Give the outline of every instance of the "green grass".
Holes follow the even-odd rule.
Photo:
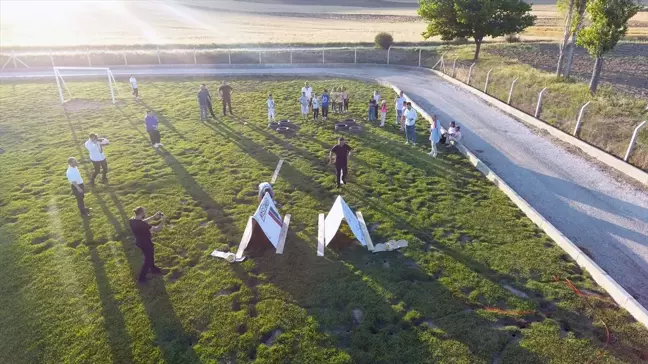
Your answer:
[[[620,158],[624,158],[634,128],[646,118],[646,100],[619,92],[606,85],[600,86],[595,97],[590,94],[587,83],[567,81],[557,78],[553,74],[538,70],[529,65],[522,64],[516,59],[510,59],[487,53],[489,47],[519,47],[528,48],[531,53],[535,47],[527,44],[514,44],[510,45],[486,45],[480,55],[480,59],[473,69],[470,85],[483,91],[488,71],[493,69],[487,93],[507,103],[511,82],[518,77],[512,100],[513,106],[531,115],[535,113],[539,93],[543,88],[547,88],[543,101],[542,112],[539,118],[572,135],[580,109],[588,101],[592,102],[586,110],[578,137]],[[453,58],[458,57],[456,73],[455,77],[463,82],[467,82],[468,70],[474,56],[474,45],[468,46],[446,47],[446,72],[451,74]],[[629,159],[630,163],[644,170],[648,169],[648,129],[644,129],[639,135],[638,146]]]
[[[399,252],[373,254],[354,243],[345,228],[323,258],[316,258],[317,214],[328,211],[336,196],[333,171],[325,159],[336,138],[331,121],[324,123],[302,122],[296,137],[284,137],[266,128],[265,95],[272,90],[279,117],[299,120],[296,99],[303,80],[267,79],[233,81],[235,116],[199,123],[195,92],[200,79],[177,82],[141,79],[141,103],[126,98],[114,107],[108,101],[104,82],[70,82],[72,91],[87,98],[63,108],[57,104],[56,86],[50,83],[0,84],[0,148],[0,272],[0,363],[155,363],[231,362],[286,363],[490,363],[497,358],[506,363],[536,363],[635,362],[648,345],[648,331],[612,303],[611,299],[497,189],[452,149],[444,149],[437,160],[427,156],[423,147],[407,147],[397,129],[367,126],[364,133],[347,138],[356,153],[350,160],[350,183],[341,192],[352,208],[363,212],[375,242],[405,238],[411,245]],[[249,261],[232,265],[207,255],[214,249],[228,250],[236,248],[248,216],[256,210],[256,184],[269,179],[279,159],[286,159],[275,187],[282,214],[293,214],[284,256],[275,255],[273,249],[253,248]],[[64,175],[67,156],[79,157],[83,175],[88,177],[91,167],[82,144],[91,130],[108,137],[109,185],[99,184],[87,193],[86,202],[95,212],[90,220],[81,219]],[[155,237],[157,263],[166,273],[141,287],[134,283],[142,259],[126,226],[131,210],[139,205],[166,212],[170,224]],[[315,90],[342,84],[350,90],[352,115],[361,120],[365,114],[365,100],[376,86],[343,80],[314,80]],[[142,120],[145,108],[152,108],[160,118],[164,151],[156,152],[149,146]],[[578,287],[598,294],[580,298],[554,277],[570,279]],[[612,342],[605,346],[603,321],[612,330]],[[505,285],[526,293],[526,297],[514,294]],[[426,141],[422,122],[419,137]]]

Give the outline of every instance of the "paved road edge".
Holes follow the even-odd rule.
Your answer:
[[[550,237],[580,266],[586,270],[599,285],[605,289],[616,302],[620,306],[627,310],[634,318],[648,328],[648,311],[620,285],[590,258],[576,245],[547,220],[483,162],[474,154],[461,144],[454,142],[455,147],[469,160],[472,165],[509,197],[511,201],[521,209],[527,217],[531,220]],[[427,121],[431,120],[431,116],[420,107],[405,94],[406,98]],[[383,81],[378,82],[393,89],[396,93],[400,93],[400,89],[389,82]]]
[[[475,95],[504,112],[526,123],[549,132],[552,136],[577,147],[592,157],[609,166],[640,182],[645,185],[648,185],[648,173],[616,157],[585,142],[545,122],[527,114],[522,111],[515,108],[498,99],[487,94],[437,70],[425,69],[433,74]]]

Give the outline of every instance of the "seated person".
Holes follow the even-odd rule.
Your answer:
[[[263,201],[262,200],[264,196],[267,191],[274,202],[275,195],[271,185],[267,182],[264,182],[259,184],[258,191],[259,191],[258,196],[259,201]]]
[[[445,145],[449,144],[449,139],[448,139],[450,135],[455,133],[456,131],[456,125],[455,121],[451,121],[448,129],[445,134],[444,132],[442,135],[439,142],[441,144],[445,144]]]
[[[461,140],[462,136],[460,126],[456,126],[455,132],[454,133],[449,135],[449,142],[453,141],[458,142]]]

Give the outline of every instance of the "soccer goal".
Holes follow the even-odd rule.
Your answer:
[[[112,103],[116,104],[115,95],[115,89],[119,96],[119,89],[115,80],[113,74],[109,68],[87,67],[54,67],[53,69],[56,80],[60,98],[62,104],[72,98],[73,96],[66,83],[63,75],[72,76],[106,76],[111,95]],[[66,92],[69,98],[66,101]]]

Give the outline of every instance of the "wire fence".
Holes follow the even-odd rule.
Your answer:
[[[484,68],[474,63],[444,56],[442,47],[391,47],[387,50],[367,47],[236,48],[229,49],[219,48],[208,49],[191,47],[180,49],[158,49],[88,50],[44,52],[0,52],[0,62],[3,70],[23,70],[27,68],[66,67],[109,67],[143,65],[239,65],[300,64],[375,64],[419,67],[439,70],[526,113],[544,121],[640,168],[648,169],[648,130],[640,119],[625,117],[621,124],[615,119],[616,128],[609,127],[609,121],[599,116],[605,114],[602,109],[607,106],[589,102],[575,109],[571,100],[559,91],[560,85],[536,83],[516,84],[523,74],[509,74],[505,68]]]

